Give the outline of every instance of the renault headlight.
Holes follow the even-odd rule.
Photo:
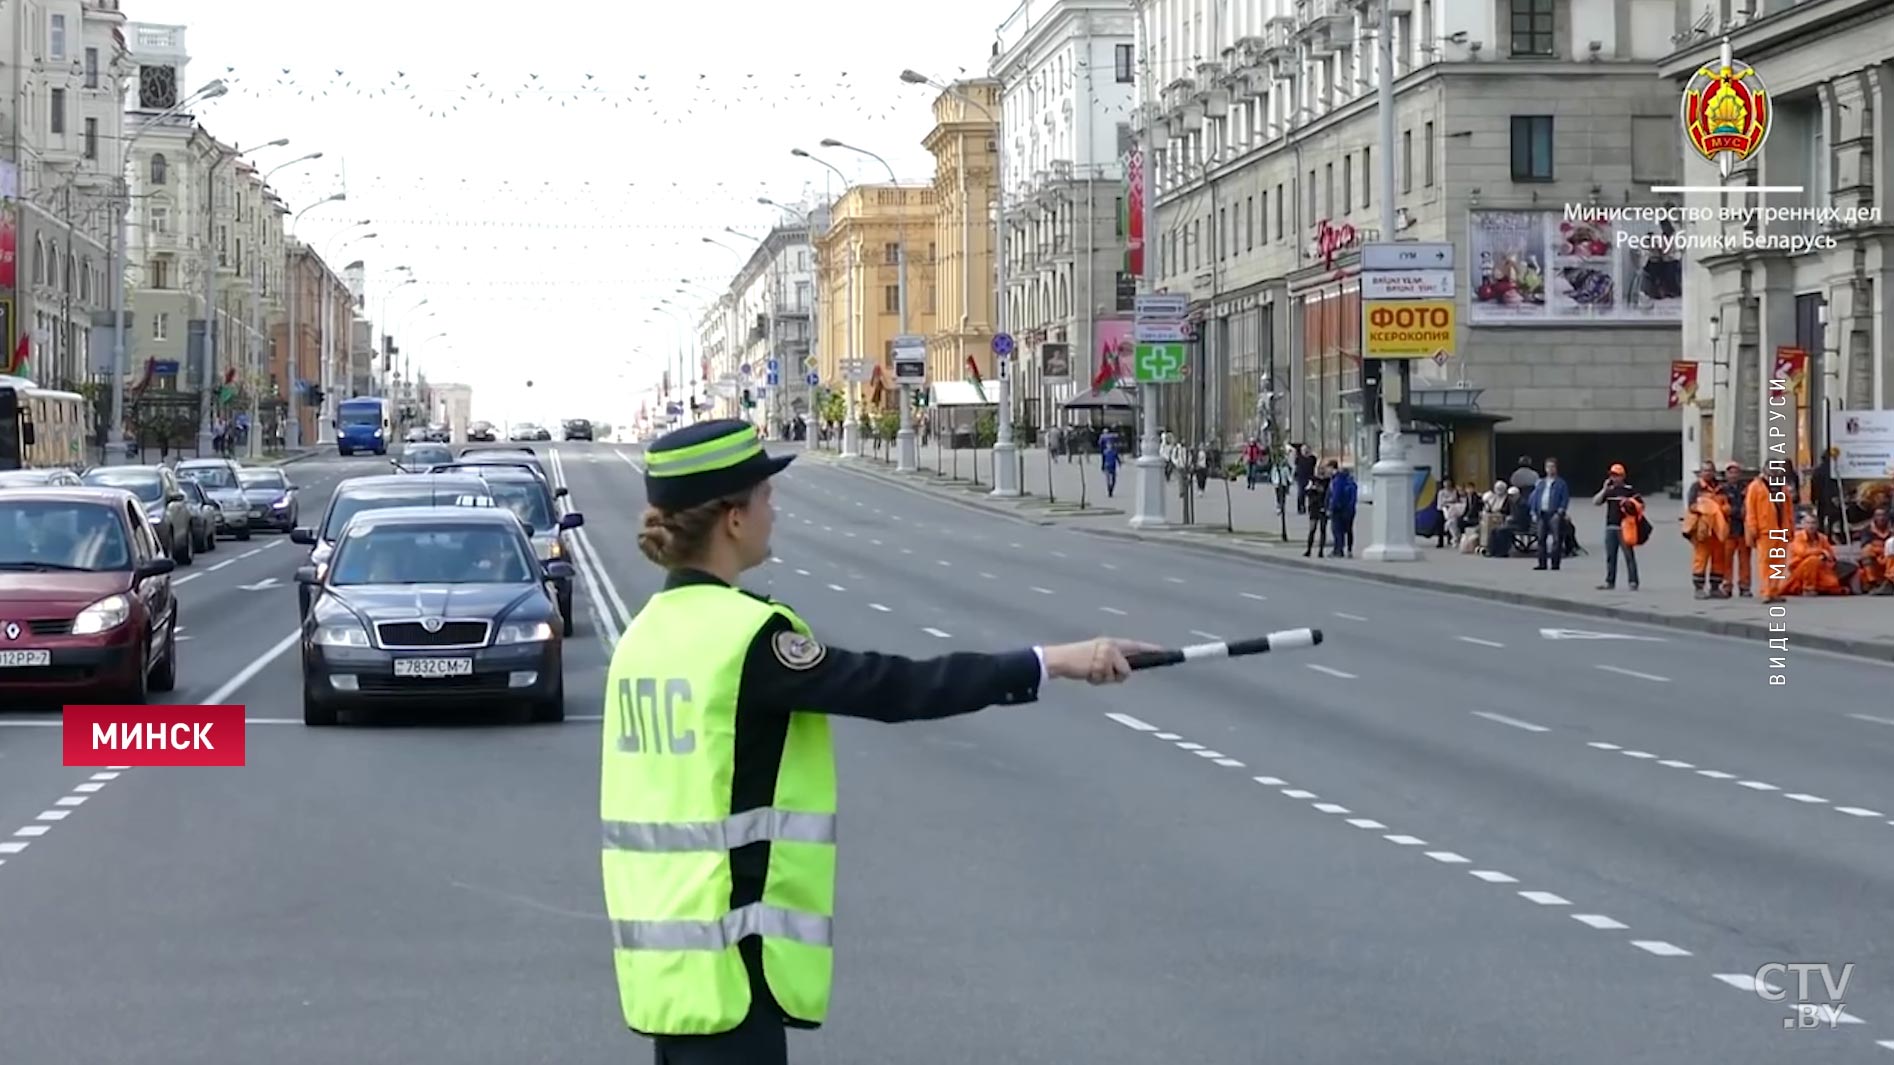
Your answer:
[[[107,632],[126,622],[130,616],[131,611],[129,598],[122,594],[116,594],[100,600],[86,607],[77,614],[71,631],[73,635],[89,635]]]
[[[495,645],[514,645],[550,641],[554,635],[550,624],[541,620],[532,622],[509,622],[500,626],[494,640]]]
[[[360,648],[367,648],[371,646],[366,629],[358,624],[346,622],[323,624],[316,629],[313,642],[320,646]]]

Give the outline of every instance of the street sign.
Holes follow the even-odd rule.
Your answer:
[[[817,371],[819,368],[819,360],[817,356],[813,355],[807,355],[802,361],[802,366],[805,371]]]
[[[1455,270],[1423,270],[1364,271],[1361,276],[1363,300],[1419,299],[1452,299],[1455,295]]]
[[[1134,324],[1134,342],[1139,343],[1149,343],[1158,344],[1183,342],[1189,340],[1189,327],[1185,321],[1139,321]]]
[[[766,372],[771,375],[776,375],[780,373],[780,364],[778,359],[771,357],[766,362]]]
[[[1180,294],[1160,293],[1137,294],[1134,303],[1134,317],[1138,319],[1179,320],[1188,317],[1188,297]]]
[[[743,377],[747,377],[751,376],[752,368],[750,364],[746,363],[740,365],[739,370],[739,375]]]
[[[870,372],[864,359],[858,356],[839,359],[839,365],[845,380],[849,382],[860,383],[868,381]]]
[[[1003,359],[1012,355],[1015,349],[1015,340],[1010,334],[1002,332],[996,334],[991,340],[991,351],[997,356]]]
[[[922,335],[904,334],[894,338],[893,344],[894,378],[897,385],[916,386],[924,383],[927,378],[926,340]]]
[[[1363,356],[1372,359],[1397,359],[1428,358],[1453,351],[1455,338],[1455,301],[1447,300],[1363,300]]]
[[[1134,379],[1141,383],[1173,383],[1182,381],[1187,360],[1186,344],[1178,343],[1137,343],[1135,347],[1134,364]]]
[[[772,388],[780,386],[780,376],[776,371],[772,370],[766,376],[765,382],[767,386]]]
[[[818,373],[811,371],[805,375],[805,384],[810,387],[815,387],[819,385],[820,381],[820,377]]]
[[[1360,253],[1361,270],[1365,273],[1383,271],[1436,270],[1452,270],[1454,266],[1454,245],[1450,243],[1399,242],[1395,243],[1373,243],[1362,245]]]

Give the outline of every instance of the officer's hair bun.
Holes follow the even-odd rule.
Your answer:
[[[649,506],[644,510],[638,544],[640,551],[653,563],[667,570],[681,568],[700,560],[708,545],[716,524],[730,507],[730,501],[720,500],[680,511],[668,512]]]

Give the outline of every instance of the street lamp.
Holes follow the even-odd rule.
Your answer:
[[[218,347],[216,283],[222,250],[217,243],[217,173],[227,162],[266,148],[287,146],[288,138],[278,138],[250,148],[226,153],[213,141],[212,150],[217,155],[207,169],[205,236],[207,250],[205,255],[203,361],[200,385],[200,424],[197,443],[197,455],[209,455],[214,448],[213,405]]]
[[[839,457],[846,459],[859,457],[859,429],[856,400],[859,382],[849,379],[845,370],[843,384],[845,403],[845,415]],[[853,302],[854,290],[854,268],[857,262],[855,249],[851,241],[848,251],[849,276],[846,288],[847,304],[844,318],[846,337],[838,354],[838,361],[860,366],[854,346],[855,319]],[[791,148],[791,155],[818,163],[843,181],[844,195],[854,186],[852,180],[833,164],[800,148]]]
[[[250,293],[250,349],[248,362],[251,373],[250,431],[247,435],[249,457],[253,460],[260,458],[263,446],[262,420],[260,414],[261,383],[266,375],[261,307],[265,276],[262,254],[253,258]],[[317,150],[276,165],[263,173],[258,183],[267,190],[271,177],[285,168],[322,158],[324,153]]]
[[[288,417],[284,432],[285,446],[291,449],[302,447],[300,413],[298,406],[300,391],[296,386],[300,364],[299,293],[302,287],[299,278],[288,277],[289,293],[288,321],[289,349],[285,377],[290,387],[290,394],[287,410]],[[327,204],[346,201],[346,192],[337,192],[306,206],[295,214],[286,230],[292,239],[297,225],[305,214]],[[371,224],[368,219],[355,222],[353,228]],[[329,402],[325,393],[324,406]]]
[[[990,253],[996,260],[993,313],[995,338],[1006,335],[1008,326],[1007,301],[1006,207],[1007,181],[1004,124],[987,107],[958,90],[910,69],[900,72],[902,82],[933,87],[980,112],[994,128],[996,149],[996,188],[994,215],[995,234]],[[995,497],[1016,497],[1022,495],[1012,414],[1012,371],[1018,364],[1013,352],[1003,356],[996,350],[998,389],[996,409],[996,438],[993,450],[994,487],[990,494]],[[971,257],[969,248],[962,253]],[[963,212],[970,208],[962,203]]]
[[[125,281],[130,204],[129,188],[121,175],[119,182],[125,193],[120,208],[112,258],[113,295],[113,379],[110,423],[107,434],[107,464],[122,464],[127,457],[123,430],[124,414],[124,382],[127,371],[126,341],[124,328],[125,306]],[[214,79],[174,105],[140,124],[135,132],[123,144],[121,160],[129,157],[132,146],[157,123],[174,116],[193,104],[225,95],[229,88],[222,79]]]
[[[912,422],[911,396],[907,385],[901,383],[899,393],[899,428],[897,434],[897,473],[914,473],[918,468],[915,434]],[[909,330],[908,261],[905,237],[905,200],[897,208],[897,294],[900,334],[906,336]],[[832,138],[825,138],[819,143],[822,147],[848,150],[875,160],[887,170],[891,184],[899,186],[899,180],[892,166],[879,155]]]

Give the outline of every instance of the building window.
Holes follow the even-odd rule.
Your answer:
[[[150,209],[150,218],[149,223],[152,234],[161,235],[169,233],[169,211],[167,207],[155,206]]]
[[[152,320],[152,339],[157,340],[164,340],[168,338],[169,326],[169,314],[165,312],[160,312],[153,315]]]
[[[1549,116],[1513,116],[1511,120],[1511,175],[1514,182],[1543,182],[1553,180],[1553,118]]]
[[[49,94],[49,131],[54,134],[64,134],[66,130],[66,105],[67,91],[62,88],[52,88]]]
[[[1413,185],[1413,142],[1411,129],[1402,132],[1401,156],[1402,176],[1402,193],[1411,193]]]
[[[64,60],[66,56],[66,16],[62,14],[52,14],[50,18],[50,48],[51,58],[55,60]]]
[[[900,243],[890,242],[884,245],[884,262],[888,265],[898,265],[901,260],[901,252]]]
[[[1324,164],[1323,207],[1322,217],[1331,217],[1335,216],[1336,195],[1334,166],[1332,162]]]
[[[170,271],[170,263],[168,259],[153,259],[149,265],[149,287],[156,289],[167,289],[171,287],[169,275]]]
[[[1511,56],[1550,57],[1554,54],[1554,0],[1510,0],[1511,28]]]
[[[1435,123],[1427,122],[1424,127],[1423,166],[1423,182],[1425,187],[1433,187],[1435,183]]]
[[[88,89],[96,89],[100,87],[99,74],[99,50],[95,47],[87,47],[84,52],[84,87]]]
[[[96,160],[98,156],[98,143],[99,131],[97,118],[88,117],[84,121],[84,141],[83,156],[89,160]]]
[[[155,154],[150,158],[149,171],[149,180],[152,185],[162,186],[168,183],[168,165],[166,157],[162,154]]]
[[[1134,56],[1133,45],[1128,43],[1116,44],[1114,50],[1114,69],[1116,82],[1122,84],[1134,83],[1135,77]]]
[[[1270,196],[1266,189],[1261,195],[1261,219],[1258,225],[1261,240],[1266,246],[1269,240],[1269,210]]]
[[[1279,183],[1276,187],[1274,224],[1274,239],[1278,241],[1282,240],[1284,236],[1285,200],[1285,184]]]
[[[884,313],[891,314],[898,314],[900,309],[900,289],[898,285],[886,285],[884,289]]]
[[[1372,191],[1374,179],[1372,160],[1372,148],[1364,147],[1362,153],[1361,176],[1361,189],[1362,193],[1361,206],[1365,209],[1372,208]]]
[[[1353,156],[1344,156],[1342,175],[1342,211],[1344,215],[1352,213],[1353,207],[1354,170]]]
[[[1115,199],[1114,219],[1115,219],[1114,239],[1123,240],[1126,236],[1127,221],[1126,212],[1126,197],[1120,196]]]
[[[1230,231],[1228,227],[1228,208],[1219,208],[1215,239],[1218,246],[1214,250],[1217,260],[1222,261],[1229,257],[1230,246],[1233,242],[1227,239],[1227,235]]]
[[[1257,222],[1255,201],[1255,197],[1250,197],[1246,199],[1245,214],[1245,251],[1253,251],[1255,246],[1256,226]]]

